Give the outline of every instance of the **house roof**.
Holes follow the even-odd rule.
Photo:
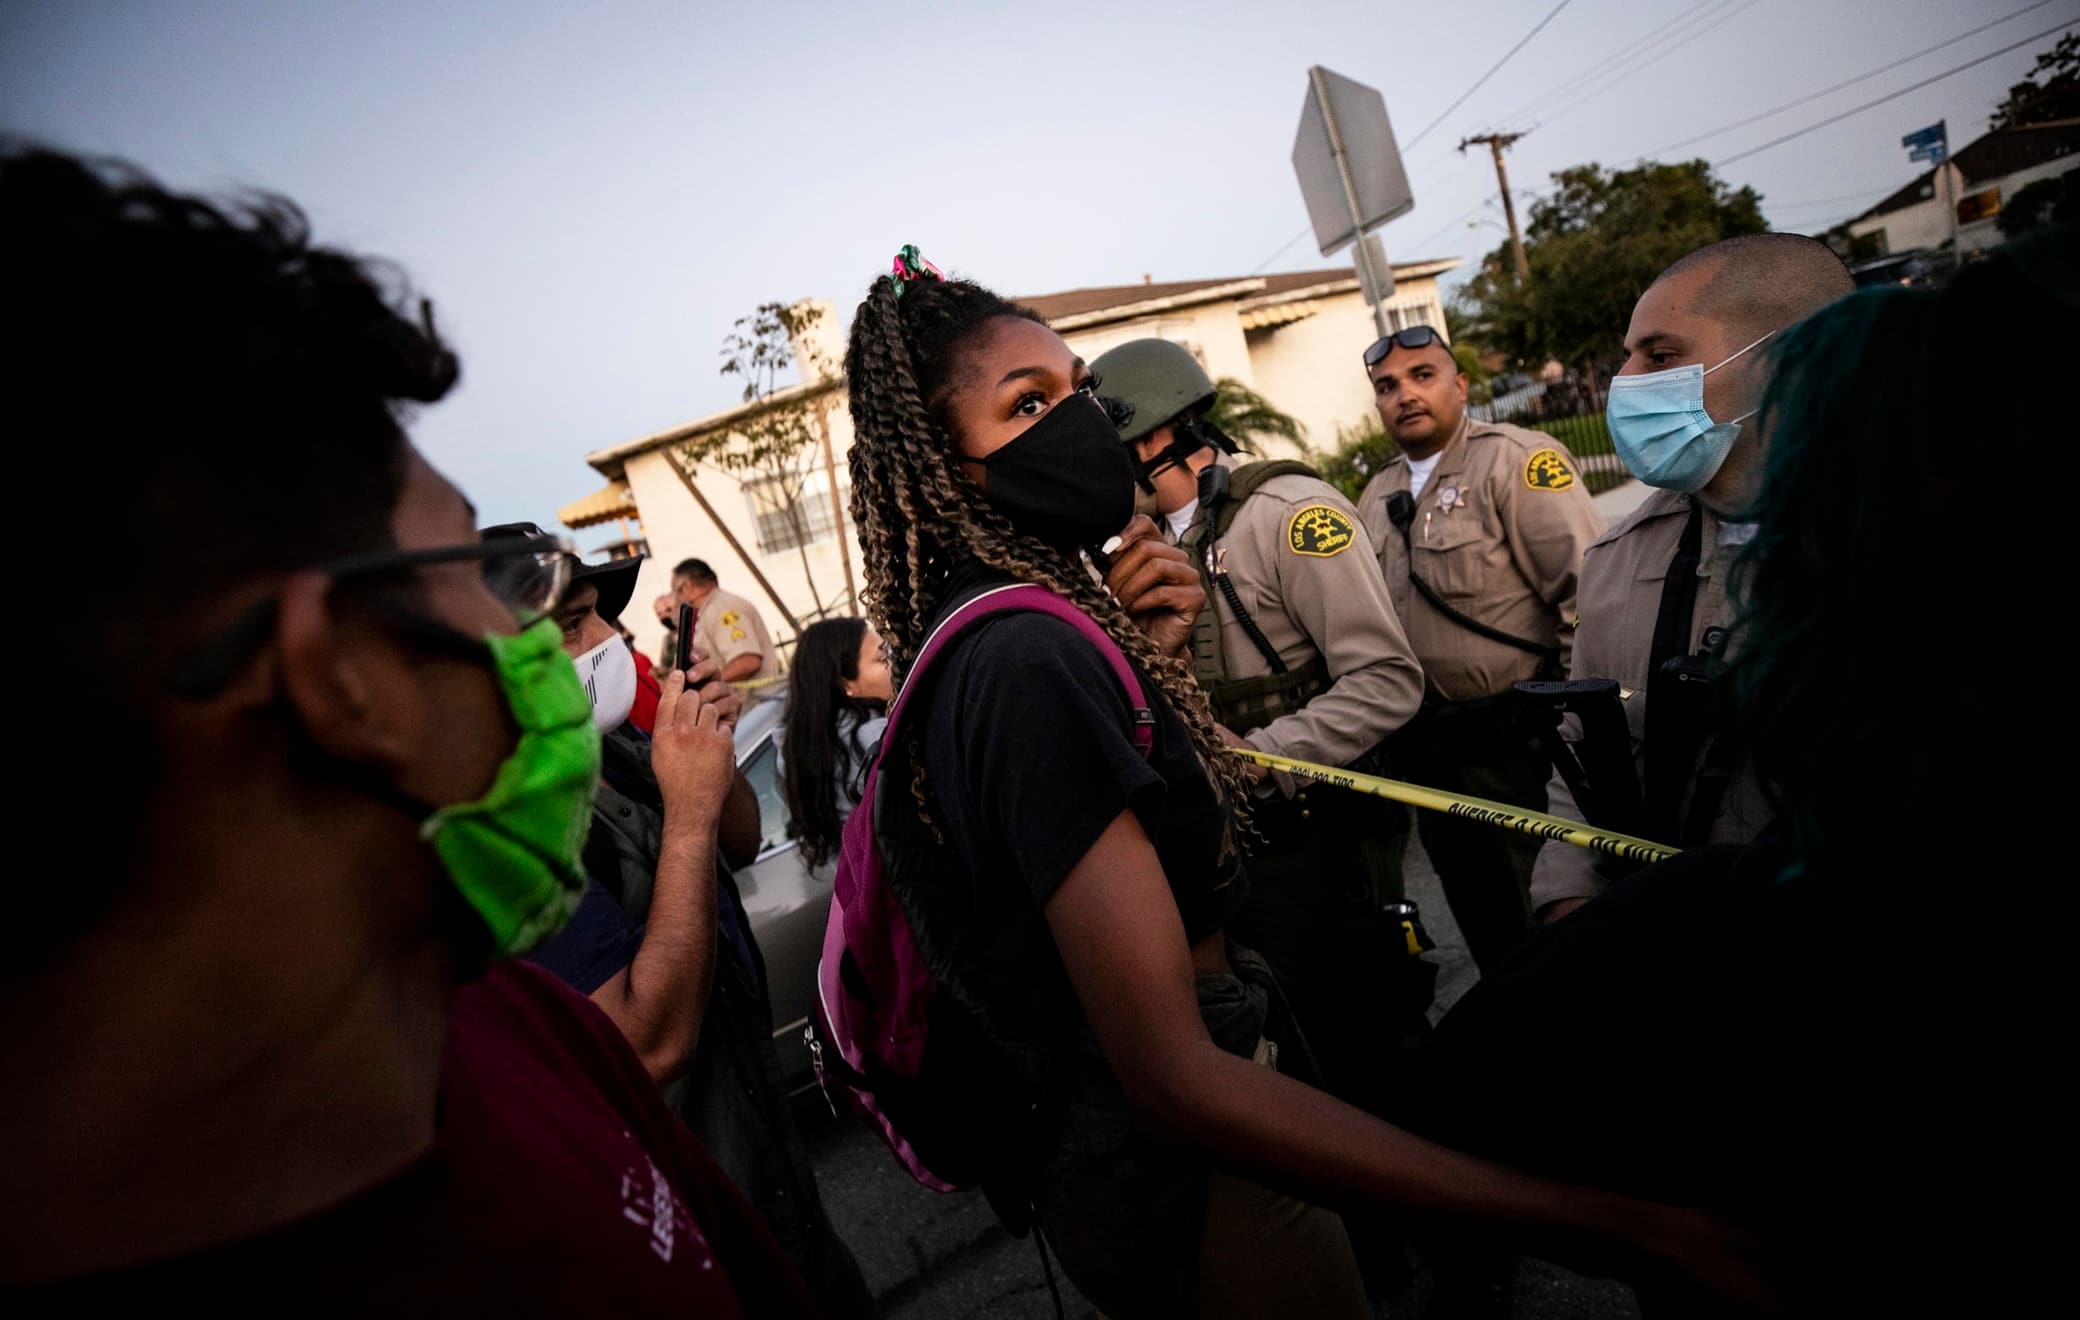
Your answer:
[[[585,461],[604,476],[616,481],[623,480],[626,459],[732,427],[768,409],[811,399],[841,387],[842,377],[827,377],[812,384],[797,384],[778,389],[761,402],[741,404],[671,428],[587,454]]]
[[[1358,280],[1351,266],[1254,276],[1090,288],[1016,299],[1040,314],[1057,330],[1068,330],[1224,300],[1238,300],[1248,328],[1265,328],[1305,315],[1255,315],[1282,304],[1357,290]],[[586,454],[587,463],[612,481],[622,481],[627,459],[736,425],[764,408],[812,398],[842,385],[841,379],[829,378],[814,384],[790,386],[777,391],[763,403],[739,405],[663,431]],[[1394,263],[1391,268],[1397,281],[1431,278],[1460,264],[1459,257]],[[569,507],[574,511],[600,496],[596,495]]]
[[[1327,292],[1330,285],[1357,286],[1355,272],[1348,266],[1266,275],[1096,287],[1021,298],[1015,300],[1037,312],[1058,329],[1072,328],[1234,297],[1270,300],[1301,293]],[[1431,277],[1460,264],[1457,258],[1392,264],[1397,281]]]
[[[1982,135],[1950,158],[1967,184],[1987,182],[2080,151],[2080,117],[1999,130]],[[1934,166],[1851,220],[1851,224],[1914,206],[1934,195]]]
[[[616,480],[594,493],[561,508],[558,512],[559,521],[574,530],[638,515],[638,508],[626,481]]]

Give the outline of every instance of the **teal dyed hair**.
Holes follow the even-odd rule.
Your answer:
[[[2073,373],[2080,364],[2071,231],[1981,261],[1943,290],[1873,289],[1840,300],[1791,329],[1778,346],[1760,421],[1769,449],[1758,502],[1759,530],[1736,566],[1735,587],[1744,601],[1731,676],[1735,718],[1809,870],[1863,876],[1865,865],[1980,854],[1988,847],[2042,847],[2044,817],[2072,734],[2067,651],[2053,640],[2071,614],[2076,476]]]

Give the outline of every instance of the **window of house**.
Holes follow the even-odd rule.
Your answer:
[[[756,476],[746,480],[741,486],[755,519],[755,536],[761,552],[785,551],[834,536],[849,500],[849,488],[841,486],[835,503],[820,473],[807,477]],[[790,505],[788,495],[797,491]]]

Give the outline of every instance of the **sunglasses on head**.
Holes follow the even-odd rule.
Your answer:
[[[1396,347],[1412,350],[1420,349],[1434,343],[1444,347],[1448,353],[1451,347],[1443,336],[1428,325],[1416,325],[1391,333],[1374,342],[1363,354],[1363,363],[1368,368],[1378,364]]]

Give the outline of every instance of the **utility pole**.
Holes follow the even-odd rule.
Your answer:
[[[1485,144],[1490,146],[1514,254],[1519,283],[1528,284],[1529,276],[1528,261],[1516,218],[1513,199],[1507,177],[1503,153],[1505,149],[1525,135],[1523,132],[1502,134],[1488,134],[1461,139],[1458,150],[1463,154],[1469,145]]]

